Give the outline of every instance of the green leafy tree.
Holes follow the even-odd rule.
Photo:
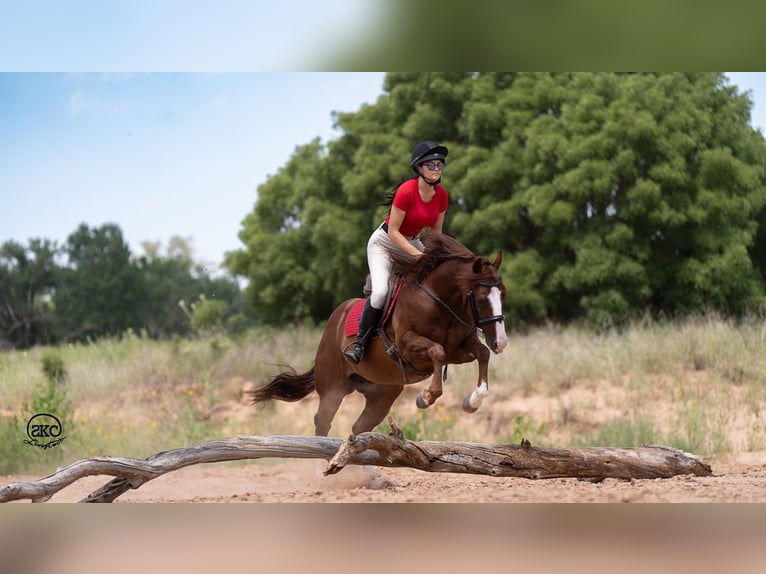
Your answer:
[[[68,257],[68,266],[62,270],[60,283],[54,297],[58,329],[61,337],[68,340],[77,340],[105,335],[118,335],[128,329],[138,330],[141,326],[139,309],[145,294],[139,270],[131,264],[129,247],[124,240],[120,228],[113,224],[106,224],[94,229],[82,224],[68,237],[65,249]]]
[[[52,328],[53,318],[50,301],[51,295],[56,285],[56,278],[59,268],[57,260],[60,251],[54,242],[41,239],[32,239],[27,247],[13,241],[9,241],[0,246],[0,326],[4,343],[15,348],[27,348],[37,344],[46,344],[52,342],[53,338]]]
[[[201,297],[198,301],[193,304],[193,308],[191,322],[192,329],[196,331],[213,330],[222,330],[225,315],[228,309],[228,305],[224,302],[219,300],[211,300]]]
[[[249,279],[248,301],[265,322],[324,318],[344,298],[358,295],[366,267],[366,238],[386,212],[379,204],[381,197],[410,173],[406,160],[414,142],[424,139],[438,140],[451,148],[444,183],[451,195],[444,229],[479,254],[505,250],[503,273],[509,290],[508,313],[514,323],[585,319],[595,325],[610,326],[645,312],[675,314],[710,308],[739,314],[762,306],[764,301],[765,239],[766,153],[763,136],[749,125],[751,101],[718,73],[393,73],[386,76],[383,93],[374,104],[334,117],[342,136],[323,147],[318,141],[298,148],[286,166],[259,188],[259,198],[239,233],[246,249],[232,253],[226,263],[232,272]]]
[[[144,254],[132,261],[140,273],[143,290],[143,295],[139,307],[142,328],[153,338],[162,338],[189,333],[192,329],[189,317],[179,303],[195,301],[200,297],[218,301],[231,313],[241,307],[241,295],[239,286],[232,277],[210,277],[203,265],[194,261],[192,248],[189,240],[173,235],[165,249],[159,242],[145,242],[143,246]]]
[[[252,212],[245,217],[239,236],[246,248],[229,254],[226,264],[230,272],[247,278],[246,299],[262,321],[276,323],[305,320],[324,321],[333,307],[346,298],[361,295],[367,267],[365,247],[369,234],[386,214],[382,202],[393,187],[411,175],[408,159],[414,140],[427,138],[447,141],[457,134],[456,122],[460,115],[461,100],[470,74],[389,74],[386,79],[388,93],[374,106],[365,106],[356,114],[335,114],[336,125],[345,133],[325,147],[317,140],[298,148],[285,167],[258,188],[258,200]],[[433,118],[438,126],[426,119]]]
[[[231,272],[247,277],[249,281],[245,296],[261,320],[268,322],[292,321],[306,318],[323,319],[329,306],[333,304],[338,292],[350,292],[353,274],[348,271],[350,265],[359,270],[364,262],[363,255],[356,247],[362,239],[364,226],[360,214],[347,213],[337,170],[327,168],[321,154],[322,148],[317,141],[297,150],[287,167],[259,188],[259,200],[252,213],[245,218],[240,236],[247,250],[230,253],[226,262]],[[361,286],[357,270],[356,283]]]
[[[596,324],[612,324],[644,310],[678,313],[708,307],[737,312],[760,306],[764,292],[759,273],[747,253],[754,245],[758,217],[764,205],[764,139],[748,125],[750,102],[746,96],[738,95],[721,74],[678,74],[521,74],[510,89],[496,99],[504,118],[503,139],[491,150],[470,148],[466,155],[472,159],[458,188],[465,199],[451,229],[462,238],[486,249],[501,236],[516,255],[506,271],[512,307],[517,295],[522,307],[516,310],[526,320],[556,317],[568,319],[584,316]]]
[[[128,329],[139,330],[154,338],[166,338],[176,334],[188,334],[191,330],[190,319],[179,306],[180,301],[194,301],[202,297],[225,305],[227,317],[236,315],[233,328],[240,331],[254,322],[253,314],[243,307],[241,289],[235,279],[229,276],[211,276],[203,265],[194,261],[189,240],[175,236],[170,239],[166,249],[159,243],[144,243],[144,255],[137,258],[132,256],[119,228],[114,224],[92,229],[84,224],[70,235],[64,249],[47,240],[33,239],[27,247],[11,241],[0,246],[0,346],[24,348],[66,340],[79,340],[120,334]]]

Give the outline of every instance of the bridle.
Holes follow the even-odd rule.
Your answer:
[[[478,332],[484,337],[482,326],[488,323],[501,322],[505,320],[502,314],[482,319],[479,315],[475,295],[472,289],[468,289],[467,293],[474,320],[474,325],[470,325],[465,321],[442,299],[419,281],[415,281],[416,285],[426,293],[429,297],[447,310],[451,316],[470,332],[463,340]],[[421,378],[430,375],[433,371],[425,372],[417,371],[410,365],[405,363],[395,345],[387,336],[384,329],[380,329],[380,334],[387,349],[387,354],[399,365],[405,385],[409,382],[406,370],[412,372]],[[488,287],[496,287],[502,283],[502,277],[493,282],[478,282],[477,286]],[[442,379],[446,381],[447,377],[447,364],[443,368]]]
[[[475,296],[473,289],[468,289],[467,294],[474,320],[473,326],[464,321],[449,305],[423,284],[418,281],[415,283],[433,300],[448,310],[451,315],[462,325],[468,329],[473,333],[482,330],[482,326],[488,323],[503,322],[504,318],[502,314],[484,318],[480,318]],[[491,282],[480,282],[476,285],[484,287],[496,287],[502,283],[501,276],[497,281]]]

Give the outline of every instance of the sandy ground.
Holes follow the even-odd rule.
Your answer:
[[[574,479],[543,479],[537,480],[448,473],[432,473],[413,469],[348,466],[335,475],[326,477],[322,473],[326,465],[325,460],[277,459],[196,465],[163,475],[118,498],[118,503],[171,502],[213,502],[312,503],[316,502],[465,503],[556,503],[629,503],[741,503],[766,502],[766,450],[751,452],[738,452],[716,460],[706,459],[714,474],[706,477],[679,476],[668,479],[623,480],[609,479],[596,483]],[[544,413],[556,412],[556,406],[546,397],[513,396],[512,400],[497,401],[484,411],[460,420],[486,429],[489,444],[514,412],[537,413],[534,420],[544,420]],[[622,412],[597,401],[623,390],[614,385],[590,388],[586,385],[572,385],[559,400],[576,404],[595,404],[589,416],[620,416]],[[77,502],[112,479],[107,476],[91,476],[75,482],[55,495],[50,502]],[[360,395],[350,395],[333,424],[339,428],[334,436],[345,436],[361,405]],[[283,417],[291,416],[299,421],[310,421],[316,406],[316,396],[291,404],[277,403],[274,408],[284,409]],[[235,402],[219,413],[225,419],[234,420],[257,416],[257,411]],[[732,444],[742,443],[742,429],[753,422],[745,416],[733,412],[729,431]],[[0,476],[0,486],[16,482],[38,480],[41,476]],[[414,398],[407,396],[397,410],[409,406],[414,410]],[[458,411],[460,406],[452,403],[443,412]],[[619,395],[610,404],[620,405]],[[224,429],[223,436],[235,434]]]
[[[190,573],[252,571],[321,574],[359,568],[374,574],[413,569],[445,573],[475,571],[479,559],[482,569],[508,571],[511,567],[572,574],[714,572],[761,573],[766,559],[766,514],[758,503],[766,502],[766,451],[727,460],[707,460],[714,472],[708,477],[679,476],[668,479],[590,482],[573,479],[527,479],[424,472],[415,469],[348,466],[335,476],[323,477],[324,460],[255,461],[196,465],[163,475],[123,495],[112,505],[55,504],[76,502],[111,480],[106,475],[83,478],[61,491],[46,505],[12,504],[4,506],[6,520],[0,520],[0,572],[79,574],[179,571]],[[0,476],[0,484],[40,478],[31,476]],[[671,504],[504,504],[509,503],[675,503]]]
[[[541,479],[507,478],[447,473],[431,473],[412,469],[348,466],[336,475],[326,477],[321,474],[326,463],[321,460],[294,460],[274,462],[226,463],[197,465],[166,474],[122,495],[116,502],[129,503],[162,502],[310,502],[376,502],[409,503],[458,502],[463,503],[513,502],[556,503],[616,502],[729,503],[766,502],[766,452],[742,454],[738,460],[709,461],[714,473],[707,477],[679,476],[667,479],[632,480],[628,481],[609,479],[596,483],[572,479]],[[77,481],[54,496],[50,502],[76,502],[110,480],[108,476],[92,476]],[[30,476],[0,476],[0,484],[38,479]]]
[[[197,465],[168,473],[120,496],[113,505],[72,505],[111,480],[110,476],[91,476],[74,482],[43,505],[3,504],[0,525],[0,573],[115,574],[174,571],[190,574],[224,571],[235,572],[334,573],[352,568],[373,574],[415,570],[465,573],[479,568],[505,572],[520,568],[573,574],[713,572],[762,573],[766,559],[766,513],[760,503],[766,502],[766,450],[704,460],[712,467],[712,476],[628,481],[609,479],[596,483],[574,479],[531,479],[423,472],[415,469],[348,466],[334,476],[324,477],[325,460],[278,459]],[[536,421],[557,407],[523,395],[479,413],[471,422],[486,430],[488,444],[514,413],[537,413]],[[592,395],[570,397],[585,390],[577,385],[562,392],[565,404],[594,404],[593,417],[621,416],[620,400],[606,401],[603,389],[592,389]],[[310,421],[316,405],[309,401],[283,407],[297,421]],[[732,416],[732,444],[741,444],[741,429],[752,423],[748,418]],[[0,476],[0,485],[41,479],[41,476]],[[254,411],[238,407],[221,412],[223,417],[252,417]],[[337,426],[348,428],[355,415],[353,403],[350,416],[342,412]],[[224,437],[238,433],[224,429]],[[454,403],[444,411],[460,409]],[[549,440],[566,445],[563,438]]]

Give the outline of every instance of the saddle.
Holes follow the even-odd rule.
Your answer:
[[[379,338],[386,348],[386,352],[390,359],[398,364],[405,384],[409,383],[407,372],[419,377],[424,378],[431,375],[433,371],[423,371],[416,369],[411,365],[403,360],[395,344],[385,332],[384,328],[389,321],[399,295],[403,282],[403,275],[396,273],[389,278],[389,286],[387,299],[382,312],[382,318],[373,335]],[[366,299],[361,299],[354,304],[347,315],[344,327],[344,335],[351,337],[358,334],[359,322]],[[369,273],[365,281],[364,292],[367,298],[371,292],[371,284]],[[446,377],[446,365],[444,374]]]
[[[389,279],[389,284],[388,295],[381,316],[380,324],[375,327],[382,333],[382,328],[387,324],[392,312],[402,284],[402,276],[398,274],[394,274]],[[360,317],[364,307],[365,299],[361,299],[354,304],[347,315],[344,325],[344,335],[350,337],[357,336]],[[369,296],[371,292],[370,277],[368,273],[365,283],[364,290],[365,298]]]

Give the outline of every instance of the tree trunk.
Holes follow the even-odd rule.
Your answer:
[[[413,468],[429,472],[467,473],[493,476],[538,479],[566,477],[597,481],[608,478],[629,479],[664,478],[685,474],[707,476],[713,473],[709,465],[694,455],[665,446],[647,446],[631,448],[590,447],[546,449],[533,447],[526,439],[519,445],[493,445],[459,442],[407,441],[399,428],[391,420],[393,431],[387,436],[369,432],[350,437],[346,440],[323,437],[283,436],[266,437],[244,436],[208,441],[199,444],[158,453],[144,460],[116,457],[94,457],[77,461],[38,481],[14,483],[0,487],[0,503],[29,498],[34,502],[45,502],[57,492],[83,477],[102,474],[117,477],[85,498],[80,502],[111,502],[128,490],[138,488],[145,483],[168,472],[195,464],[261,458],[316,458],[329,460],[325,475],[337,473],[347,464]]]

